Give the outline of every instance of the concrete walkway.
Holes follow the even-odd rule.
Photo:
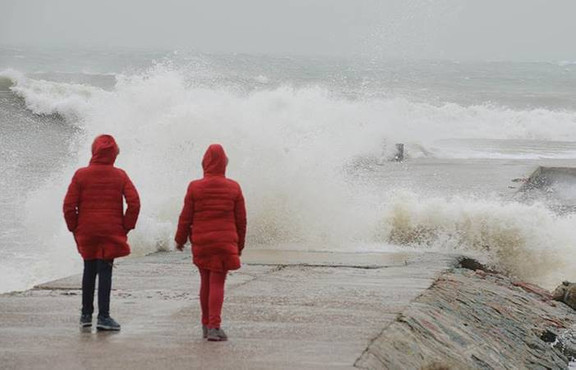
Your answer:
[[[198,274],[191,264],[188,252],[172,252],[125,260],[114,270],[112,316],[122,324],[121,333],[81,333],[78,328],[79,308],[81,301],[81,279],[79,275],[45,284],[25,292],[0,295],[0,367],[4,369],[16,368],[113,369],[292,369],[351,368],[373,340],[414,299],[430,286],[438,275],[454,263],[456,257],[436,254],[352,254],[256,251],[247,252],[243,259],[245,264],[242,269],[229,275],[222,323],[231,340],[224,343],[205,342],[201,337],[200,315],[197,294],[199,283]]]

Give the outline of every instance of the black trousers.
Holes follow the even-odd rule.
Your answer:
[[[98,306],[99,310],[98,317],[105,318],[109,317],[111,285],[112,278],[113,260],[84,260],[84,269],[82,285],[82,314],[93,314],[94,310],[94,297],[96,281],[96,277],[98,276]]]

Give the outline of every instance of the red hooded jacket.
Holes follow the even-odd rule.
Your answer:
[[[113,165],[119,153],[119,149],[113,137],[109,135],[101,135],[96,138],[92,146],[92,158],[88,167],[77,170],[73,177],[64,200],[63,208],[65,220],[68,228],[74,235],[78,250],[85,260],[101,259],[108,260],[124,256],[130,254],[130,248],[127,242],[127,232],[135,228],[140,208],[140,201],[137,191],[126,173]],[[128,206],[124,215],[124,197]]]
[[[178,245],[184,245],[189,237],[192,244],[193,261],[199,268],[221,272],[240,268],[240,255],[245,243],[246,225],[246,215],[245,204],[241,188],[238,183],[225,177],[225,171],[228,159],[221,145],[215,144],[209,147],[204,156],[202,163],[204,174],[204,178],[190,182],[184,201],[184,206],[180,216],[175,240]]]

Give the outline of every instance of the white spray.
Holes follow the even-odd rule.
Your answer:
[[[483,252],[519,276],[546,284],[569,271],[561,262],[566,253],[573,253],[571,245],[576,236],[571,227],[573,219],[554,216],[543,207],[465,199],[426,199],[414,194],[400,194],[387,189],[356,185],[346,177],[343,167],[359,156],[376,155],[382,152],[382,143],[400,141],[428,147],[436,140],[450,138],[514,138],[550,140],[575,139],[576,113],[539,110],[518,111],[484,106],[463,107],[453,104],[438,106],[399,99],[354,101],[334,97],[325,89],[314,87],[296,89],[288,86],[240,94],[225,89],[199,88],[188,82],[184,72],[159,65],[140,75],[119,76],[115,90],[111,92],[84,86],[18,79],[12,90],[25,99],[28,107],[39,114],[58,112],[83,130],[72,150],[78,153],[78,161],[49,181],[27,201],[28,221],[35,237],[61,252],[53,255],[72,261],[71,240],[60,216],[61,200],[74,169],[88,163],[90,142],[97,134],[108,133],[115,136],[122,150],[116,164],[128,172],[141,193],[143,205],[138,228],[131,236],[131,244],[137,254],[170,247],[187,182],[201,176],[200,160],[207,145],[216,142],[223,144],[230,159],[228,175],[241,183],[248,201],[249,221],[248,243],[275,248],[285,245],[304,245],[310,249],[355,250],[363,243],[388,243]],[[540,260],[544,243],[548,248],[546,261],[554,261],[554,270],[531,267]]]

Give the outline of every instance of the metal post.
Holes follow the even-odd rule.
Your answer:
[[[396,145],[395,143],[396,149],[396,153],[393,159],[393,161],[395,161],[400,162],[404,160],[404,144],[402,143],[397,143]]]

